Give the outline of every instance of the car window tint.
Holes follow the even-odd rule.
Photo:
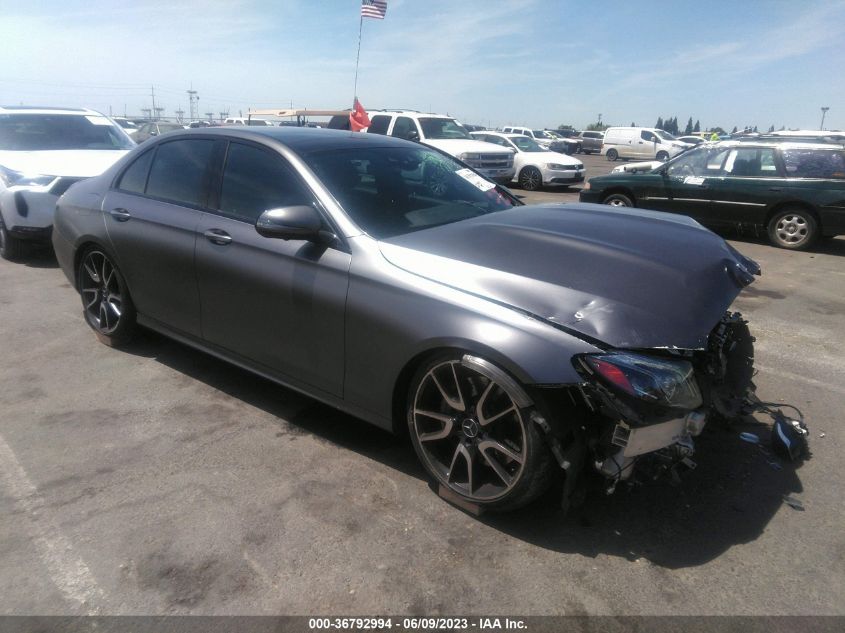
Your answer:
[[[774,148],[739,148],[732,151],[725,165],[725,172],[731,176],[742,177],[754,177],[773,176],[777,175],[774,160]],[[764,163],[766,167],[764,171]]]
[[[807,149],[790,149],[784,151],[783,155],[787,176],[794,177],[836,179],[845,179],[845,153],[838,151]]]
[[[368,133],[382,134],[386,134],[390,123],[391,117],[386,115],[378,115],[371,117],[371,123],[368,129]]]
[[[201,206],[205,203],[204,177],[213,151],[214,141],[205,139],[193,139],[168,142],[159,145],[152,165],[146,191],[148,195],[183,204]]]
[[[119,190],[143,195],[151,161],[154,151],[147,151],[134,161],[123,174],[118,185]]]
[[[266,150],[238,143],[230,143],[227,155],[222,184],[219,208],[222,213],[253,224],[264,211],[285,206],[306,205],[312,202],[311,196],[282,158]]]
[[[416,127],[412,119],[405,117],[398,117],[391,132],[391,136],[404,139],[409,139],[411,131],[416,132]]]

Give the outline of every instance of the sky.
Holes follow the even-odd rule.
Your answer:
[[[829,107],[824,128],[845,130],[845,0],[695,0],[582,1],[549,0],[389,0],[386,20],[363,20],[357,95],[366,108],[404,108],[449,114],[468,124],[550,127],[566,124],[581,128],[599,119],[608,124],[653,126],[658,118],[677,117],[682,128],[690,116],[703,126],[819,129],[822,105]],[[151,106],[151,88],[166,117],[189,108],[187,90],[193,87],[199,94],[199,112],[245,114],[249,108],[347,108],[353,103],[360,0],[199,0],[189,3],[155,0],[90,0],[32,1],[0,0],[0,104],[90,107],[105,113],[137,115]]]

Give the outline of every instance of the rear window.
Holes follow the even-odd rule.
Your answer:
[[[811,149],[791,149],[782,151],[786,170],[787,177],[834,179],[845,179],[845,153],[838,151]]]
[[[206,172],[210,161],[215,141],[205,139],[169,141],[158,146],[150,172],[146,190],[147,195],[186,205],[201,206],[205,204],[205,192],[204,185]]]

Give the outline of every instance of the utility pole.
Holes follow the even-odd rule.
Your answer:
[[[821,121],[820,130],[824,130],[824,122],[826,114],[826,112],[831,108],[827,107],[821,107],[822,115]]]
[[[191,88],[187,92],[189,96],[189,104],[190,116],[191,120],[198,120],[198,105],[199,97],[197,91],[193,90],[191,84]]]

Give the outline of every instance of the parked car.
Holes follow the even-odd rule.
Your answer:
[[[112,120],[93,110],[68,108],[38,108],[22,107],[0,107],[0,256],[12,260],[24,256],[27,243],[49,243],[56,201],[71,185],[87,177],[98,175],[136,145],[131,138]]]
[[[228,125],[255,126],[261,127],[270,126],[274,126],[273,122],[264,119],[253,117],[230,117],[225,119],[223,125]]]
[[[513,153],[499,146],[476,140],[470,134],[458,121],[448,116],[424,113],[409,110],[395,111],[378,110],[369,112],[371,124],[367,130],[369,134],[387,135],[408,140],[418,141],[437,148],[461,160],[486,177],[499,182],[509,182],[514,175]]]
[[[692,147],[692,145],[678,141],[674,136],[662,130],[654,128],[628,127],[610,127],[605,132],[602,147],[602,152],[611,162],[621,158],[626,159],[655,160],[665,161]]]
[[[755,233],[765,232],[775,246],[797,250],[809,248],[818,237],[845,234],[845,151],[842,145],[781,142],[748,142],[728,141],[702,145],[647,173],[639,174],[613,174],[592,178],[580,193],[582,202],[600,202],[616,206],[634,206],[687,215],[712,228],[734,228]]]
[[[685,136],[678,137],[678,141],[686,143],[694,146],[705,142],[704,138],[700,136],[692,135],[687,135]]]
[[[604,136],[604,132],[600,131],[582,131],[579,136],[581,147],[580,151],[586,154],[601,153]]]
[[[135,139],[137,143],[142,143],[152,138],[168,132],[185,129],[185,125],[173,122],[155,121],[157,122],[147,122],[140,126],[139,130],[135,133]]]
[[[760,269],[717,236],[686,217],[581,205],[527,206],[445,154],[424,145],[378,135],[289,128],[223,127],[172,134],[141,146],[102,175],[76,185],[59,200],[53,239],[60,267],[81,296],[84,319],[101,340],[116,347],[129,341],[138,325],[146,326],[389,430],[406,429],[424,468],[438,485],[468,503],[500,511],[517,508],[542,494],[555,478],[564,477],[567,496],[583,471],[599,472],[611,487],[654,464],[666,469],[688,458],[708,416],[745,401],[751,386],[753,342],[744,319],[725,310]],[[447,175],[444,187],[429,188],[421,173],[432,162]]]
[[[530,191],[539,189],[545,185],[557,185],[566,187],[572,184],[583,182],[585,173],[583,163],[568,155],[555,152],[544,148],[531,138],[518,134],[509,134],[485,131],[471,133],[474,138],[499,145],[515,152],[514,159],[515,174],[512,182],[517,182],[524,189]]]
[[[139,126],[135,122],[129,119],[122,117],[112,117],[112,120],[116,122],[124,131],[129,137],[134,139],[134,135],[138,132]]]

